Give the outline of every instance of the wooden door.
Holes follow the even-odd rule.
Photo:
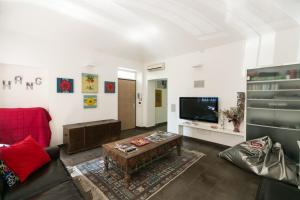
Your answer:
[[[135,95],[136,97],[136,81],[132,80],[118,79],[118,117],[121,122],[121,130],[125,130],[132,129],[136,127],[136,100]]]

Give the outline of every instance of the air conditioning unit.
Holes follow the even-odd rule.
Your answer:
[[[165,68],[165,63],[156,63],[158,64],[154,64],[147,67],[147,70],[150,72],[151,71],[164,70]]]

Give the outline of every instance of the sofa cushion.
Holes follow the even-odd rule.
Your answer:
[[[9,187],[12,187],[18,184],[19,182],[19,177],[17,176],[16,175],[12,170],[8,168],[6,164],[1,160],[0,161],[0,175],[1,177]]]
[[[14,171],[15,174],[19,177],[20,181],[20,182],[24,182],[25,179],[33,172],[51,160],[49,156],[39,144],[30,136],[28,136],[22,141],[10,146],[10,147],[0,149],[2,159],[9,168]]]
[[[83,199],[81,195],[72,181],[73,180],[70,180],[62,183],[48,190],[33,197],[32,199],[45,200],[53,200],[57,199],[62,200],[81,200]]]
[[[60,149],[57,145],[56,147],[49,147],[45,149],[51,159],[51,160],[55,160],[59,158],[60,158]]]
[[[7,192],[5,194],[4,200],[8,200],[27,199],[40,194],[66,181],[72,180],[71,179],[71,178],[65,169],[60,159],[56,159],[58,160],[53,160],[49,163],[42,167],[27,178],[25,182],[18,185],[18,186],[11,189],[8,188]]]

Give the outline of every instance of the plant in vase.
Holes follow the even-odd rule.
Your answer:
[[[228,122],[232,122],[234,126],[234,132],[240,132],[240,126],[244,118],[244,108],[242,107],[231,107],[230,109],[224,110],[223,109],[222,113],[228,120]]]

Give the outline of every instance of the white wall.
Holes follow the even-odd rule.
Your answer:
[[[178,132],[177,127],[179,121],[178,105],[180,96],[220,96],[220,109],[228,108],[236,105],[236,92],[246,90],[245,68],[260,67],[266,65],[278,65],[286,63],[300,63],[300,29],[291,29],[247,40],[213,48],[166,59],[156,60],[150,63],[142,63],[107,55],[95,49],[89,49],[71,44],[67,47],[55,42],[42,40],[37,37],[33,37],[13,32],[0,32],[0,63],[4,63],[0,69],[0,78],[10,78],[16,74],[21,73],[29,79],[38,74],[45,77],[45,90],[27,91],[17,89],[15,93],[0,92],[0,107],[17,107],[40,106],[47,107],[53,118],[51,125],[53,131],[52,144],[58,144],[62,142],[62,125],[69,123],[103,119],[117,117],[117,94],[103,94],[103,80],[117,81],[117,67],[133,68],[137,70],[137,91],[143,94],[143,104],[137,104],[137,126],[151,126],[155,124],[155,118],[149,118],[148,102],[153,98],[148,95],[149,80],[162,79],[168,79],[168,130],[172,132]],[[100,90],[98,94],[99,103],[97,109],[84,110],[82,104],[82,95],[80,89],[80,76],[82,72],[98,73],[100,78]],[[75,94],[56,94],[56,77],[75,78]],[[166,71],[148,72],[139,68],[157,62],[166,62]],[[205,80],[205,88],[193,88],[193,80]],[[171,103],[176,105],[176,112],[171,112],[170,107]],[[86,64],[94,64],[95,68],[86,68]],[[200,64],[204,67],[197,69],[191,67]],[[197,137],[197,133],[193,133],[192,137]],[[227,128],[233,128],[229,124]]]
[[[286,64],[300,63],[300,28],[295,28],[293,29],[289,29],[267,34],[259,38],[260,37],[253,38],[246,41],[245,42],[246,47],[244,51],[245,51],[245,57],[244,64],[245,68],[251,68],[269,66],[274,66]]]
[[[250,68],[279,65],[290,63],[300,63],[300,28],[296,28],[267,34],[262,36],[213,48],[180,56],[158,60],[144,64],[147,66],[154,63],[165,62],[167,68],[163,71],[145,72],[145,79],[144,90],[147,90],[147,80],[164,79],[168,79],[168,131],[173,132],[178,132],[179,114],[178,105],[180,96],[218,96],[220,99],[220,109],[224,109],[236,105],[236,92],[246,92],[246,70]],[[197,89],[193,88],[193,80],[205,80],[205,88],[201,88]],[[144,124],[149,125],[149,121],[147,117],[147,102],[144,102]],[[199,139],[199,134],[195,130],[189,132],[188,135]],[[170,112],[171,104],[176,104],[176,112]],[[204,66],[202,68],[194,69],[191,67],[200,64]],[[226,124],[228,129],[233,129],[232,124]],[[240,129],[245,133],[245,123]]]
[[[89,49],[82,47],[65,47],[54,44],[48,41],[44,41],[26,36],[27,35],[11,34],[0,34],[0,63],[5,63],[5,68],[0,68],[1,78],[10,78],[15,74],[22,74],[30,79],[37,74],[41,74],[46,77],[43,86],[47,87],[42,90],[28,91],[11,90],[10,94],[1,92],[0,107],[17,107],[40,106],[47,107],[53,119],[51,123],[52,133],[51,145],[62,144],[62,126],[65,124],[105,119],[113,118],[117,120],[117,94],[104,94],[104,90],[103,81],[117,81],[117,73],[118,67],[124,67],[136,69],[138,74],[137,81],[137,92],[141,92],[142,84],[142,74],[140,69],[141,63],[108,55]],[[95,109],[83,109],[83,95],[81,92],[81,72],[97,73],[99,77],[98,107]],[[74,94],[60,94],[56,93],[56,77],[65,78],[73,78],[75,83]],[[137,126],[141,124],[142,105],[137,105]],[[85,66],[92,63],[95,67],[90,68]],[[18,65],[23,67],[14,67]],[[38,99],[44,99],[39,102]]]
[[[179,97],[188,96],[217,96],[220,100],[220,109],[228,108],[236,105],[236,92],[245,91],[246,85],[246,81],[245,74],[242,67],[243,63],[244,51],[243,53],[244,45],[243,41],[206,50],[205,52],[196,52],[159,61],[167,63],[165,71],[146,72],[145,76],[147,80],[160,79],[168,79],[168,131],[173,132],[178,132],[178,123],[180,122],[179,115]],[[205,80],[205,88],[194,88],[194,80]],[[171,112],[170,107],[171,103],[176,105],[176,112]],[[200,69],[191,67],[200,64],[204,66]]]
[[[145,79],[145,84],[147,88],[147,90],[144,90],[146,94],[145,96],[144,94],[144,106],[143,115],[144,113],[143,119],[144,117],[143,124],[144,126],[149,127],[155,126],[156,122],[155,115],[155,94],[156,82],[155,80],[151,80],[147,81]]]
[[[47,78],[48,78],[48,74],[47,70],[38,68],[20,66],[3,64],[0,63],[0,107],[18,107],[22,106],[27,107],[35,107],[39,106],[48,109],[49,101],[48,102],[49,97],[48,90],[49,90],[49,86]],[[26,82],[30,83],[34,83],[32,89],[26,87]],[[7,85],[10,80],[11,84],[11,88],[9,90],[8,85]],[[19,79],[15,80],[16,76],[21,76],[22,80]],[[3,81],[5,81],[6,86],[3,88]]]

